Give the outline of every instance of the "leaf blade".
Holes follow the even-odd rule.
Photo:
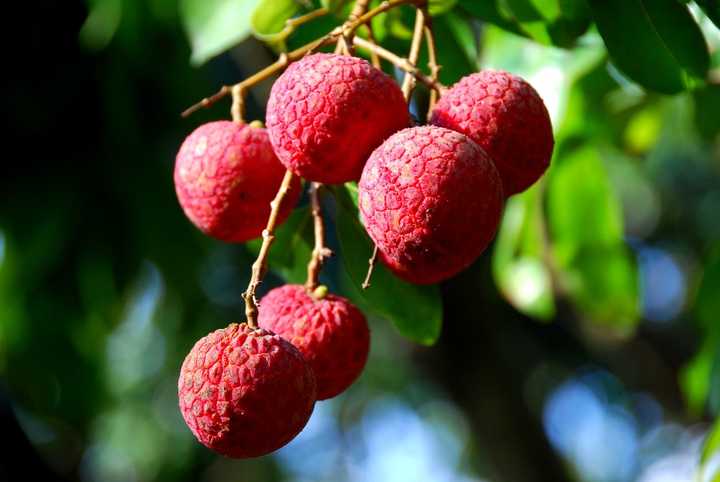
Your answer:
[[[686,6],[674,0],[588,0],[592,15],[614,63],[630,78],[649,89],[668,94],[678,93],[694,84],[693,77],[704,77],[709,66],[709,54],[703,35]]]

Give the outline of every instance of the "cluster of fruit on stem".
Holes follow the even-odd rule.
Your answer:
[[[552,128],[544,104],[529,83],[507,72],[485,71],[465,77],[448,89],[439,83],[435,45],[425,0],[388,0],[369,10],[369,0],[357,0],[346,22],[323,37],[281,56],[275,63],[234,86],[227,86],[184,112],[185,116],[230,94],[232,121],[217,121],[200,126],[185,140],[176,158],[174,181],[180,204],[191,221],[206,234],[225,241],[242,242],[261,236],[262,242],[244,298],[247,322],[218,330],[198,341],[183,362],[178,385],[181,412],[190,429],[203,444],[230,457],[253,457],[276,450],[298,434],[308,420],[316,400],[331,398],[346,390],[361,373],[368,356],[370,340],[366,317],[345,298],[331,294],[318,281],[323,262],[333,252],[326,246],[320,194],[324,185],[358,181],[358,204],[361,220],[375,247],[363,287],[367,289],[375,260],[380,259],[397,277],[419,284],[438,283],[466,268],[487,248],[497,230],[505,197],[529,188],[547,169],[553,146]],[[302,193],[301,178],[308,180],[315,239],[305,285],[286,285],[269,292],[258,306],[255,293],[265,274],[276,227],[286,219]],[[416,19],[409,53],[404,58],[375,44],[369,22],[375,16],[406,3],[416,6]],[[244,96],[250,86],[284,70],[273,85],[267,107],[267,130],[258,122],[244,123]],[[427,126],[414,126],[407,107],[417,81],[431,89]],[[382,58],[406,73],[401,86],[378,68]],[[325,12],[312,12],[288,22],[285,33]],[[427,49],[429,76],[416,65],[424,38]],[[353,55],[355,47],[369,51],[374,65]],[[335,53],[314,53],[317,49],[335,42]],[[367,29],[367,39],[354,35],[361,27]]]

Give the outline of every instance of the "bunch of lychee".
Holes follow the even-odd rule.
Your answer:
[[[524,80],[507,72],[486,70],[466,77],[443,92],[426,126],[413,126],[404,95],[394,80],[358,57],[316,53],[292,64],[273,85],[267,107],[267,127],[224,121],[199,126],[184,142],[176,158],[175,187],[181,205],[189,219],[204,233],[225,241],[241,242],[260,236],[270,211],[270,204],[286,169],[309,181],[331,184],[358,181],[359,216],[385,265],[403,280],[423,284],[445,281],[470,265],[488,246],[496,232],[505,198],[529,188],[547,169],[553,149],[553,135],[548,112],[535,90]],[[189,427],[203,444],[230,457],[253,457],[273,451],[291,440],[306,424],[316,400],[328,399],[344,391],[361,373],[369,352],[369,331],[364,315],[345,298],[297,285],[287,285],[271,291],[260,301],[258,328],[233,324],[198,341],[186,358],[179,379],[180,408]],[[300,197],[301,183],[295,180],[279,211],[279,222],[286,218]]]

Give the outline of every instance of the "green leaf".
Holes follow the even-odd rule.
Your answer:
[[[639,292],[637,274],[634,257],[624,243],[620,202],[611,188],[606,170],[594,149],[589,147],[584,147],[562,157],[562,161],[553,164],[548,185],[548,217],[554,257],[559,271],[561,285],[581,312],[594,322],[615,327],[622,334],[627,334],[639,320]]]
[[[613,61],[627,76],[648,89],[669,94],[677,93],[697,83],[696,78],[704,78],[709,66],[709,55],[707,46],[700,30],[686,6],[675,0],[588,0],[595,22]]]
[[[506,17],[499,9],[495,0],[480,1],[474,0],[459,0],[457,4],[474,17],[492,23],[505,30],[519,35],[528,36],[522,30],[516,20]]]
[[[695,312],[698,319],[705,328],[716,331],[720,334],[720,328],[718,325],[718,314],[720,314],[720,283],[720,256],[716,256],[713,260],[708,263],[705,267],[695,303]]]
[[[422,286],[410,284],[397,278],[378,261],[375,267],[370,287],[363,291],[359,289],[350,295],[359,297],[358,303],[366,306],[376,314],[391,321],[400,334],[420,344],[429,345],[434,344],[440,333],[442,321],[442,302],[439,288],[435,286]],[[346,188],[338,187],[333,189],[338,205],[336,224],[337,233],[340,243],[345,268],[355,286],[359,287],[364,279],[368,266],[368,260],[372,253],[372,244],[359,220],[356,201],[356,189],[349,183]]]
[[[284,31],[287,21],[300,11],[300,5],[294,0],[260,0],[259,4],[256,8],[251,19],[251,25],[253,33],[255,37],[280,50],[286,50],[285,45],[285,41],[289,34],[289,32]]]
[[[560,162],[554,162],[549,184],[548,201],[550,228],[554,245],[555,255],[561,264],[568,264],[578,255],[580,250],[587,246],[597,246],[602,247],[613,246],[622,242],[622,213],[620,203],[612,191],[605,168],[596,152],[591,147],[584,147],[567,156]]]
[[[712,22],[720,29],[720,1],[716,0],[695,0],[695,2],[703,11]]]
[[[680,384],[690,413],[695,417],[699,416],[703,413],[710,391],[710,384],[712,377],[714,360],[716,357],[716,347],[717,341],[709,337],[703,343],[702,348],[688,364],[684,367],[680,376]]]
[[[191,43],[192,49],[191,62],[195,65],[199,65],[229,49],[247,37],[251,33],[250,20],[253,13],[260,0],[181,0],[180,7],[180,12],[183,24]]]
[[[720,257],[716,254],[705,266],[695,302],[694,313],[700,324],[703,340],[701,349],[685,367],[681,375],[680,382],[691,413],[698,415],[702,413],[709,398],[711,411],[718,412],[720,403],[720,326],[717,322],[717,315],[720,311],[720,299],[717,295],[720,291]]]
[[[554,315],[555,309],[550,272],[543,261],[543,227],[540,185],[536,185],[524,193],[511,197],[507,202],[495,244],[492,261],[493,276],[503,296],[520,311],[530,316],[543,320],[551,319]]]
[[[708,462],[716,455],[720,452],[720,418],[718,418],[708,434],[703,446],[700,463],[701,467],[701,474],[705,470]],[[713,480],[717,479],[717,473],[716,476]]]
[[[268,259],[269,267],[290,283],[304,283],[306,276],[307,264],[310,258],[314,241],[310,208],[306,207],[296,208],[284,223],[280,224],[275,230],[275,240],[269,252]],[[262,243],[262,239],[255,239],[245,244],[251,253],[256,256]]]
[[[506,17],[512,18],[519,22],[531,22],[543,20],[543,15],[530,0],[498,0],[497,3],[500,11],[504,13]]]
[[[695,107],[694,111],[696,128],[705,139],[712,142],[720,138],[720,85],[712,84],[700,89],[693,91],[693,96]]]
[[[479,2],[472,0],[460,0],[459,5],[470,14],[480,19],[494,24],[507,31],[530,38],[542,44],[551,44],[563,47],[569,47],[573,45],[576,39],[586,31],[590,24],[589,13],[583,0],[491,0]]]
[[[603,248],[595,247],[587,247],[579,251],[576,258],[565,268],[563,278],[567,289],[573,301],[583,314],[595,323],[614,327],[623,335],[629,334],[638,322],[640,314],[639,295],[639,286],[636,263],[629,249],[622,245]]]
[[[336,12],[340,10],[349,0],[321,0],[320,2],[321,6],[327,9],[331,12]]]
[[[428,5],[429,14],[432,16],[437,16],[445,13],[453,9],[453,8],[457,3],[458,0],[429,0]]]

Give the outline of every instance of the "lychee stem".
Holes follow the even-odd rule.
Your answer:
[[[375,52],[380,57],[388,61],[400,69],[413,75],[417,80],[421,82],[429,88],[436,90],[441,96],[446,87],[438,81],[433,79],[429,76],[425,75],[420,69],[410,64],[408,60],[378,45],[374,44],[363,38],[357,36],[353,38],[353,43],[358,47],[365,49],[370,52]]]
[[[319,275],[324,263],[325,258],[332,256],[333,252],[325,246],[325,235],[323,218],[320,200],[320,191],[323,187],[322,183],[312,182],[309,191],[311,203],[311,210],[314,223],[314,247],[310,261],[307,268],[307,279],[305,286],[309,294],[312,294],[319,285]]]
[[[288,170],[285,174],[275,197],[270,204],[271,209],[266,226],[262,233],[262,244],[257,259],[253,264],[251,278],[249,282],[247,290],[242,294],[246,305],[246,321],[249,326],[253,328],[257,328],[257,316],[258,312],[257,301],[255,295],[257,287],[261,282],[267,270],[267,257],[271,246],[275,238],[274,232],[282,203],[289,190],[295,174]]]
[[[361,287],[364,291],[370,287],[370,281],[377,261],[378,249],[377,245],[374,245],[372,254],[368,261],[368,269],[364,280],[361,285]]]
[[[440,67],[437,63],[437,58],[434,34],[432,28],[432,20],[428,17],[426,20],[424,31],[426,44],[428,53],[428,67],[430,70],[430,79],[437,84]],[[427,117],[429,119],[439,96],[439,91],[436,89],[431,89],[430,94]]]
[[[336,28],[325,35],[288,53],[282,53],[274,63],[252,75],[239,83],[232,86],[223,86],[214,94],[203,99],[182,112],[181,116],[186,117],[202,108],[208,107],[232,93],[233,89],[242,94],[251,87],[284,69],[292,62],[300,59],[308,53],[320,47],[336,41],[338,37],[343,36],[347,39],[353,39],[355,31],[372,20],[375,16],[397,7],[410,4],[420,7],[427,5],[427,0],[386,0],[376,7]],[[349,50],[353,42],[348,42]]]
[[[374,51],[370,51],[371,61],[372,64],[375,68],[382,69],[381,61],[379,55]],[[365,25],[367,32],[368,40],[371,44],[375,45],[377,44],[372,27],[373,26],[369,23]]]
[[[409,64],[415,67],[419,56],[426,16],[424,10],[421,8],[417,8],[416,13],[414,29],[410,49],[407,60]],[[403,82],[402,91],[406,101],[408,101],[415,85],[415,79],[411,73],[406,72]]]

